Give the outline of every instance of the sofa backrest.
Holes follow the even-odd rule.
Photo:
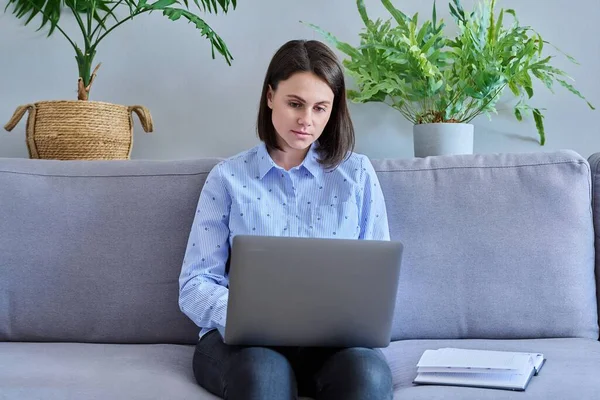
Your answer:
[[[405,248],[393,329],[393,339],[464,338],[598,337],[590,167],[586,160],[574,153],[565,151],[546,153],[460,156],[423,159],[373,161],[386,197],[392,239],[403,241]],[[195,343],[199,329],[178,309],[178,278],[197,199],[208,172],[219,160],[207,159],[184,161],[64,161],[0,159],[0,341],[65,341],[123,343]]]
[[[1,159],[0,164],[0,341],[65,341],[119,343],[196,343],[199,329],[178,309],[178,280],[188,235],[201,187],[215,160],[178,161],[58,161],[15,159]]]
[[[594,266],[594,232],[591,202],[590,166],[584,158],[571,151],[557,151],[526,154],[495,154],[374,161],[387,202],[392,239],[402,241],[405,246],[393,331],[393,339],[582,337],[598,339],[598,315]]]
[[[594,219],[595,237],[596,284],[598,307],[598,311],[600,316],[600,153],[593,153],[588,160],[591,168],[592,190],[592,203]]]

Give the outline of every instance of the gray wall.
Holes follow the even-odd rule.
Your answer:
[[[206,15],[206,20],[224,38],[235,58],[233,66],[229,67],[220,57],[211,61],[208,43],[193,26],[181,21],[173,22],[158,14],[142,16],[122,26],[103,42],[96,59],[103,63],[92,91],[92,99],[128,105],[143,104],[151,110],[155,124],[155,132],[149,135],[143,133],[136,117],[132,159],[177,159],[207,156],[230,156],[257,143],[254,128],[259,92],[267,65],[274,51],[287,40],[295,38],[321,38],[298,20],[311,21],[354,45],[358,43],[357,33],[363,28],[353,0],[310,0],[300,1],[278,0],[239,0],[238,9],[225,16]],[[77,71],[72,49],[59,33],[48,38],[33,25],[25,27],[9,12],[0,12],[0,127],[7,122],[18,105],[43,100],[76,98]],[[533,121],[516,122],[510,111],[510,101],[499,105],[500,113],[490,121],[485,117],[476,118],[475,151],[482,153],[543,151],[564,148],[572,149],[585,156],[600,150],[599,111],[591,112],[584,103],[560,87],[554,95],[537,85],[533,105],[547,109],[546,127],[548,144],[541,148]],[[567,70],[575,80],[575,84],[595,105],[600,107],[600,23],[600,0],[520,0],[498,1],[503,7],[516,9],[521,21],[534,27],[543,37],[580,60],[581,66],[571,64],[561,57],[556,59],[556,65]],[[353,105],[351,109],[357,132],[357,150],[373,158],[412,158],[412,127],[399,113],[381,104]],[[0,157],[28,157],[25,142],[25,121],[11,133],[0,130]],[[409,14],[419,11],[422,19],[431,16],[431,1],[404,0],[394,2]],[[388,16],[378,0],[366,0],[371,16]],[[439,1],[439,14],[451,25],[446,1]],[[70,16],[61,22],[69,32],[77,32]],[[465,8],[470,9],[475,0],[463,0]],[[7,0],[0,0],[0,9],[4,9]]]

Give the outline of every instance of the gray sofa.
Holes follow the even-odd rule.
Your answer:
[[[396,399],[600,399],[600,351],[596,278],[600,260],[595,260],[595,247],[600,244],[593,227],[600,221],[598,154],[587,160],[571,151],[462,156],[404,160],[373,160],[387,200],[392,237],[406,244],[390,347],[383,349],[393,370]],[[191,363],[198,330],[178,309],[178,276],[200,189],[216,159],[177,161],[115,161],[97,162],[0,159],[0,399],[215,399],[195,384]],[[413,385],[417,362],[424,349],[451,347],[544,352],[548,362],[523,393],[497,390]]]

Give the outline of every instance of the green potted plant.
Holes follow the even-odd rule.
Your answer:
[[[416,157],[449,154],[468,154],[473,152],[473,120],[480,115],[496,113],[496,104],[507,88],[518,100],[514,106],[514,115],[520,122],[525,114],[532,114],[542,145],[546,142],[542,109],[530,106],[527,101],[534,96],[533,79],[537,79],[552,91],[555,82],[564,87],[576,96],[585,100],[584,96],[567,80],[571,79],[565,72],[551,65],[552,56],[546,56],[543,51],[550,45],[531,27],[520,25],[514,10],[502,9],[496,14],[496,0],[481,0],[471,13],[466,13],[459,0],[449,2],[450,13],[457,26],[457,34],[452,38],[444,33],[445,23],[437,18],[436,4],[434,0],[432,18],[419,25],[417,13],[412,18],[393,6],[390,0],[380,0],[392,17],[388,20],[371,20],[368,16],[363,0],[357,0],[357,7],[365,26],[360,35],[360,45],[355,47],[339,40],[328,32],[312,24],[308,24],[349,57],[343,61],[347,71],[354,79],[358,89],[348,92],[348,98],[357,103],[382,102],[397,110],[414,125],[413,132]],[[513,23],[505,27],[506,17],[512,17]],[[573,62],[577,61],[566,55]]]
[[[99,46],[108,35],[121,25],[143,14],[159,12],[171,20],[186,20],[194,25],[202,36],[210,41],[213,60],[217,51],[231,66],[232,56],[225,43],[200,16],[191,11],[188,0],[9,0],[4,12],[13,6],[13,15],[29,24],[37,17],[42,19],[38,30],[49,26],[48,35],[59,32],[73,48],[78,68],[77,86],[78,100],[43,101],[18,107],[5,129],[11,131],[28,110],[29,114],[27,125],[27,143],[30,158],[74,159],[126,159],[130,157],[133,129],[132,112],[137,114],[146,133],[153,130],[151,114],[144,106],[125,106],[96,101],[89,101],[90,92],[100,64],[92,68]],[[237,0],[193,0],[199,11],[209,13],[227,12],[231,8],[235,8]],[[77,23],[82,39],[80,44],[62,28],[59,22],[64,10],[70,11]]]

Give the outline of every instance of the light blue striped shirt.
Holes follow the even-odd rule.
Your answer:
[[[317,144],[313,144],[302,164],[287,171],[274,163],[265,146],[262,144],[221,162],[211,170],[202,189],[187,246],[179,281],[180,290],[179,303],[181,310],[201,329],[200,337],[210,330],[217,328],[222,334],[225,326],[228,295],[228,280],[226,266],[233,237],[237,234],[383,240],[389,240],[389,230],[385,203],[377,176],[370,161],[366,156],[353,153],[334,170],[327,170],[318,163]]]

